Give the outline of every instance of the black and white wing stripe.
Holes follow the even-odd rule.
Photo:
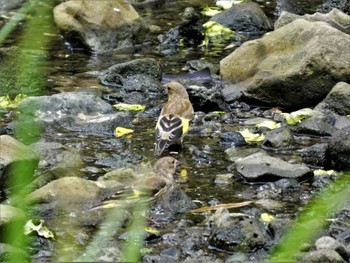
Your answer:
[[[173,143],[182,136],[183,132],[183,127],[181,118],[178,117],[174,115],[170,114],[171,115],[164,115],[159,118],[157,126],[156,135],[156,140],[155,155],[157,156],[161,155],[161,154],[164,150],[166,148]]]

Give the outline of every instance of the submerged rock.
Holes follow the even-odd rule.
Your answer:
[[[129,113],[125,112],[116,112],[112,106],[93,93],[85,92],[70,92],[66,93],[62,93],[49,96],[29,97],[22,101],[19,107],[22,115],[35,116],[35,120],[45,126],[46,130],[58,130],[65,129],[70,131],[83,132],[87,134],[112,134],[117,126],[130,126],[131,117]]]
[[[298,164],[292,164],[284,161],[278,158],[272,157],[264,153],[259,152],[237,160],[235,161],[237,172],[239,172],[242,176],[248,180],[259,181],[274,181],[280,178],[287,178],[304,179],[311,174],[311,169],[304,165]]]

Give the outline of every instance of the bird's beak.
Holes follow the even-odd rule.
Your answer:
[[[168,88],[166,84],[161,87],[166,91],[164,92],[168,93]]]

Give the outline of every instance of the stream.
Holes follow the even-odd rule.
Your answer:
[[[234,169],[232,161],[225,152],[230,146],[221,143],[221,133],[228,131],[236,131],[254,127],[255,123],[249,124],[249,120],[268,115],[270,108],[251,105],[246,109],[224,114],[217,109],[195,109],[196,116],[188,134],[185,138],[181,151],[172,155],[181,162],[181,167],[187,176],[177,178],[179,187],[193,200],[197,207],[220,204],[257,200],[257,195],[272,197],[275,190],[276,205],[257,204],[253,203],[244,207],[229,210],[233,213],[259,214],[264,213],[271,214],[280,219],[293,219],[318,189],[307,181],[299,182],[298,186],[290,186],[291,190],[285,194],[276,193],[289,188],[277,188],[268,182],[248,182]],[[139,48],[124,53],[100,54],[92,54],[83,50],[74,50],[65,41],[57,30],[53,35],[46,65],[46,77],[44,95],[51,95],[63,92],[74,92],[89,89],[101,94],[104,99],[108,98],[105,86],[100,83],[99,77],[102,71],[115,64],[140,58],[154,58],[161,64],[163,72],[163,82],[186,72],[183,68],[189,60],[205,59],[213,64],[218,64],[221,59],[232,52],[233,48],[225,49],[225,45],[209,48],[195,47],[183,50],[176,55],[164,56],[156,51],[160,32],[152,32],[148,38],[147,44]],[[60,143],[68,149],[77,150],[83,163],[81,171],[83,179],[96,180],[107,172],[117,168],[143,162],[155,163],[153,152],[147,149],[154,149],[154,130],[156,118],[145,118],[141,115],[134,115],[133,119],[141,120],[131,137],[116,138],[113,131],[106,134],[84,134],[84,132],[59,132],[42,134],[45,141]],[[232,253],[220,248],[200,243],[192,247],[186,254],[174,255],[169,249],[173,246],[170,241],[155,241],[144,244],[146,248],[152,249],[143,260],[147,262],[174,262],[197,256],[205,262],[236,262],[227,260]],[[198,9],[203,5],[213,6],[215,1],[168,1],[157,9],[146,5],[135,8],[148,24],[156,26],[165,32],[177,24],[179,14],[188,6],[194,6]],[[314,144],[327,141],[327,137],[294,134],[295,148],[279,150],[264,146],[264,150],[270,154],[292,163],[300,162],[301,149]],[[188,236],[194,238],[195,227],[201,227],[204,219],[211,215],[206,213],[200,214],[185,213],[176,215],[173,221],[165,223],[160,227],[161,235],[178,234],[182,226],[188,225]],[[46,241],[40,241],[46,244],[36,244],[33,262],[50,262],[56,256]],[[275,20],[275,1],[261,1],[254,1],[259,3],[269,18]],[[2,47],[10,47],[20,41],[23,24],[19,26],[5,42]],[[312,12],[321,1],[297,1],[304,9]],[[260,142],[242,146],[240,150],[257,151],[262,149]],[[255,249],[260,253],[254,256],[254,252],[247,252],[249,259],[259,261],[265,257],[268,251],[260,254],[261,250]],[[0,112],[0,125],[5,126],[12,121],[7,112]],[[231,174],[231,179],[223,183],[216,181],[218,175]],[[80,233],[93,236],[96,229],[88,228]],[[236,47],[249,40],[260,36],[248,36],[245,40],[234,43]],[[65,232],[58,226],[51,225],[53,229],[61,229],[59,235],[65,237],[70,234]],[[84,248],[89,238],[85,238],[76,247]],[[246,253],[246,247],[241,247],[235,253]],[[39,177],[46,171],[38,169],[35,176]],[[173,243],[175,247],[181,247],[182,240]],[[201,229],[197,232],[205,236],[205,230]],[[114,235],[115,240],[121,240],[120,236]],[[75,258],[63,257],[63,261]],[[40,251],[40,245],[46,248]],[[67,248],[67,255],[72,251]],[[63,225],[68,223],[59,221]]]

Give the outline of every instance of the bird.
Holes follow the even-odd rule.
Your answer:
[[[160,156],[164,150],[174,143],[179,139],[181,139],[181,145],[183,141],[183,138],[188,131],[190,122],[194,116],[194,110],[188,94],[184,86],[176,81],[172,81],[164,85],[163,87],[168,95],[168,100],[163,107],[160,113],[156,126],[156,140],[154,154],[156,156]]]
[[[115,194],[104,201],[100,204],[88,210],[94,210],[100,208],[108,208],[117,207],[121,205],[132,205],[140,201],[144,201],[149,202],[151,206],[161,199],[163,195],[169,192],[176,187],[176,182],[174,178],[177,166],[181,163],[178,160],[172,157],[168,156],[169,157],[162,157],[155,163],[151,172],[145,175],[140,177],[128,186],[126,186]]]

